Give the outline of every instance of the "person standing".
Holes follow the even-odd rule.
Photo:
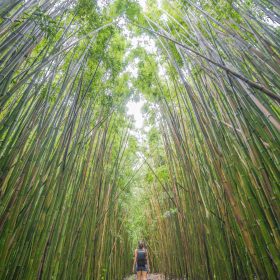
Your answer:
[[[143,241],[139,241],[138,243],[138,247],[139,248],[135,249],[134,255],[133,270],[133,274],[136,270],[137,276],[137,280],[147,280],[147,274],[149,270],[149,265],[148,252]]]

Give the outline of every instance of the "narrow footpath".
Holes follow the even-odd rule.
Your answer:
[[[160,274],[148,274],[148,276],[147,280],[162,280],[166,279],[164,277],[164,275]],[[136,276],[136,274],[132,275],[124,279],[125,280],[133,280],[137,279]]]

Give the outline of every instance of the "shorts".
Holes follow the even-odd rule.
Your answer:
[[[137,265],[136,263],[136,269],[137,273],[139,271],[148,271],[148,267],[147,264],[143,266],[144,265]]]

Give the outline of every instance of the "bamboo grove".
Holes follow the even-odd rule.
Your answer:
[[[0,192],[0,279],[122,279],[131,273],[132,253],[137,239],[145,238],[150,254],[151,270],[161,272],[172,279],[280,279],[279,192],[280,177],[279,166],[280,40],[280,1],[265,0],[243,1],[206,0],[146,1],[144,9],[137,1],[49,0],[13,1],[1,1],[0,8],[0,132],[1,177]],[[126,102],[140,93],[146,101],[143,111],[150,129],[141,141],[134,136],[132,123],[126,114]],[[133,48],[126,32],[135,36],[147,36],[156,46],[153,52],[144,46]],[[138,73],[135,78],[127,69],[136,58]]]

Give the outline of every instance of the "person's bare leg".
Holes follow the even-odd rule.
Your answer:
[[[141,280],[141,271],[138,271],[137,274],[137,280]]]
[[[147,272],[146,271],[142,271],[142,280],[147,280]]]

